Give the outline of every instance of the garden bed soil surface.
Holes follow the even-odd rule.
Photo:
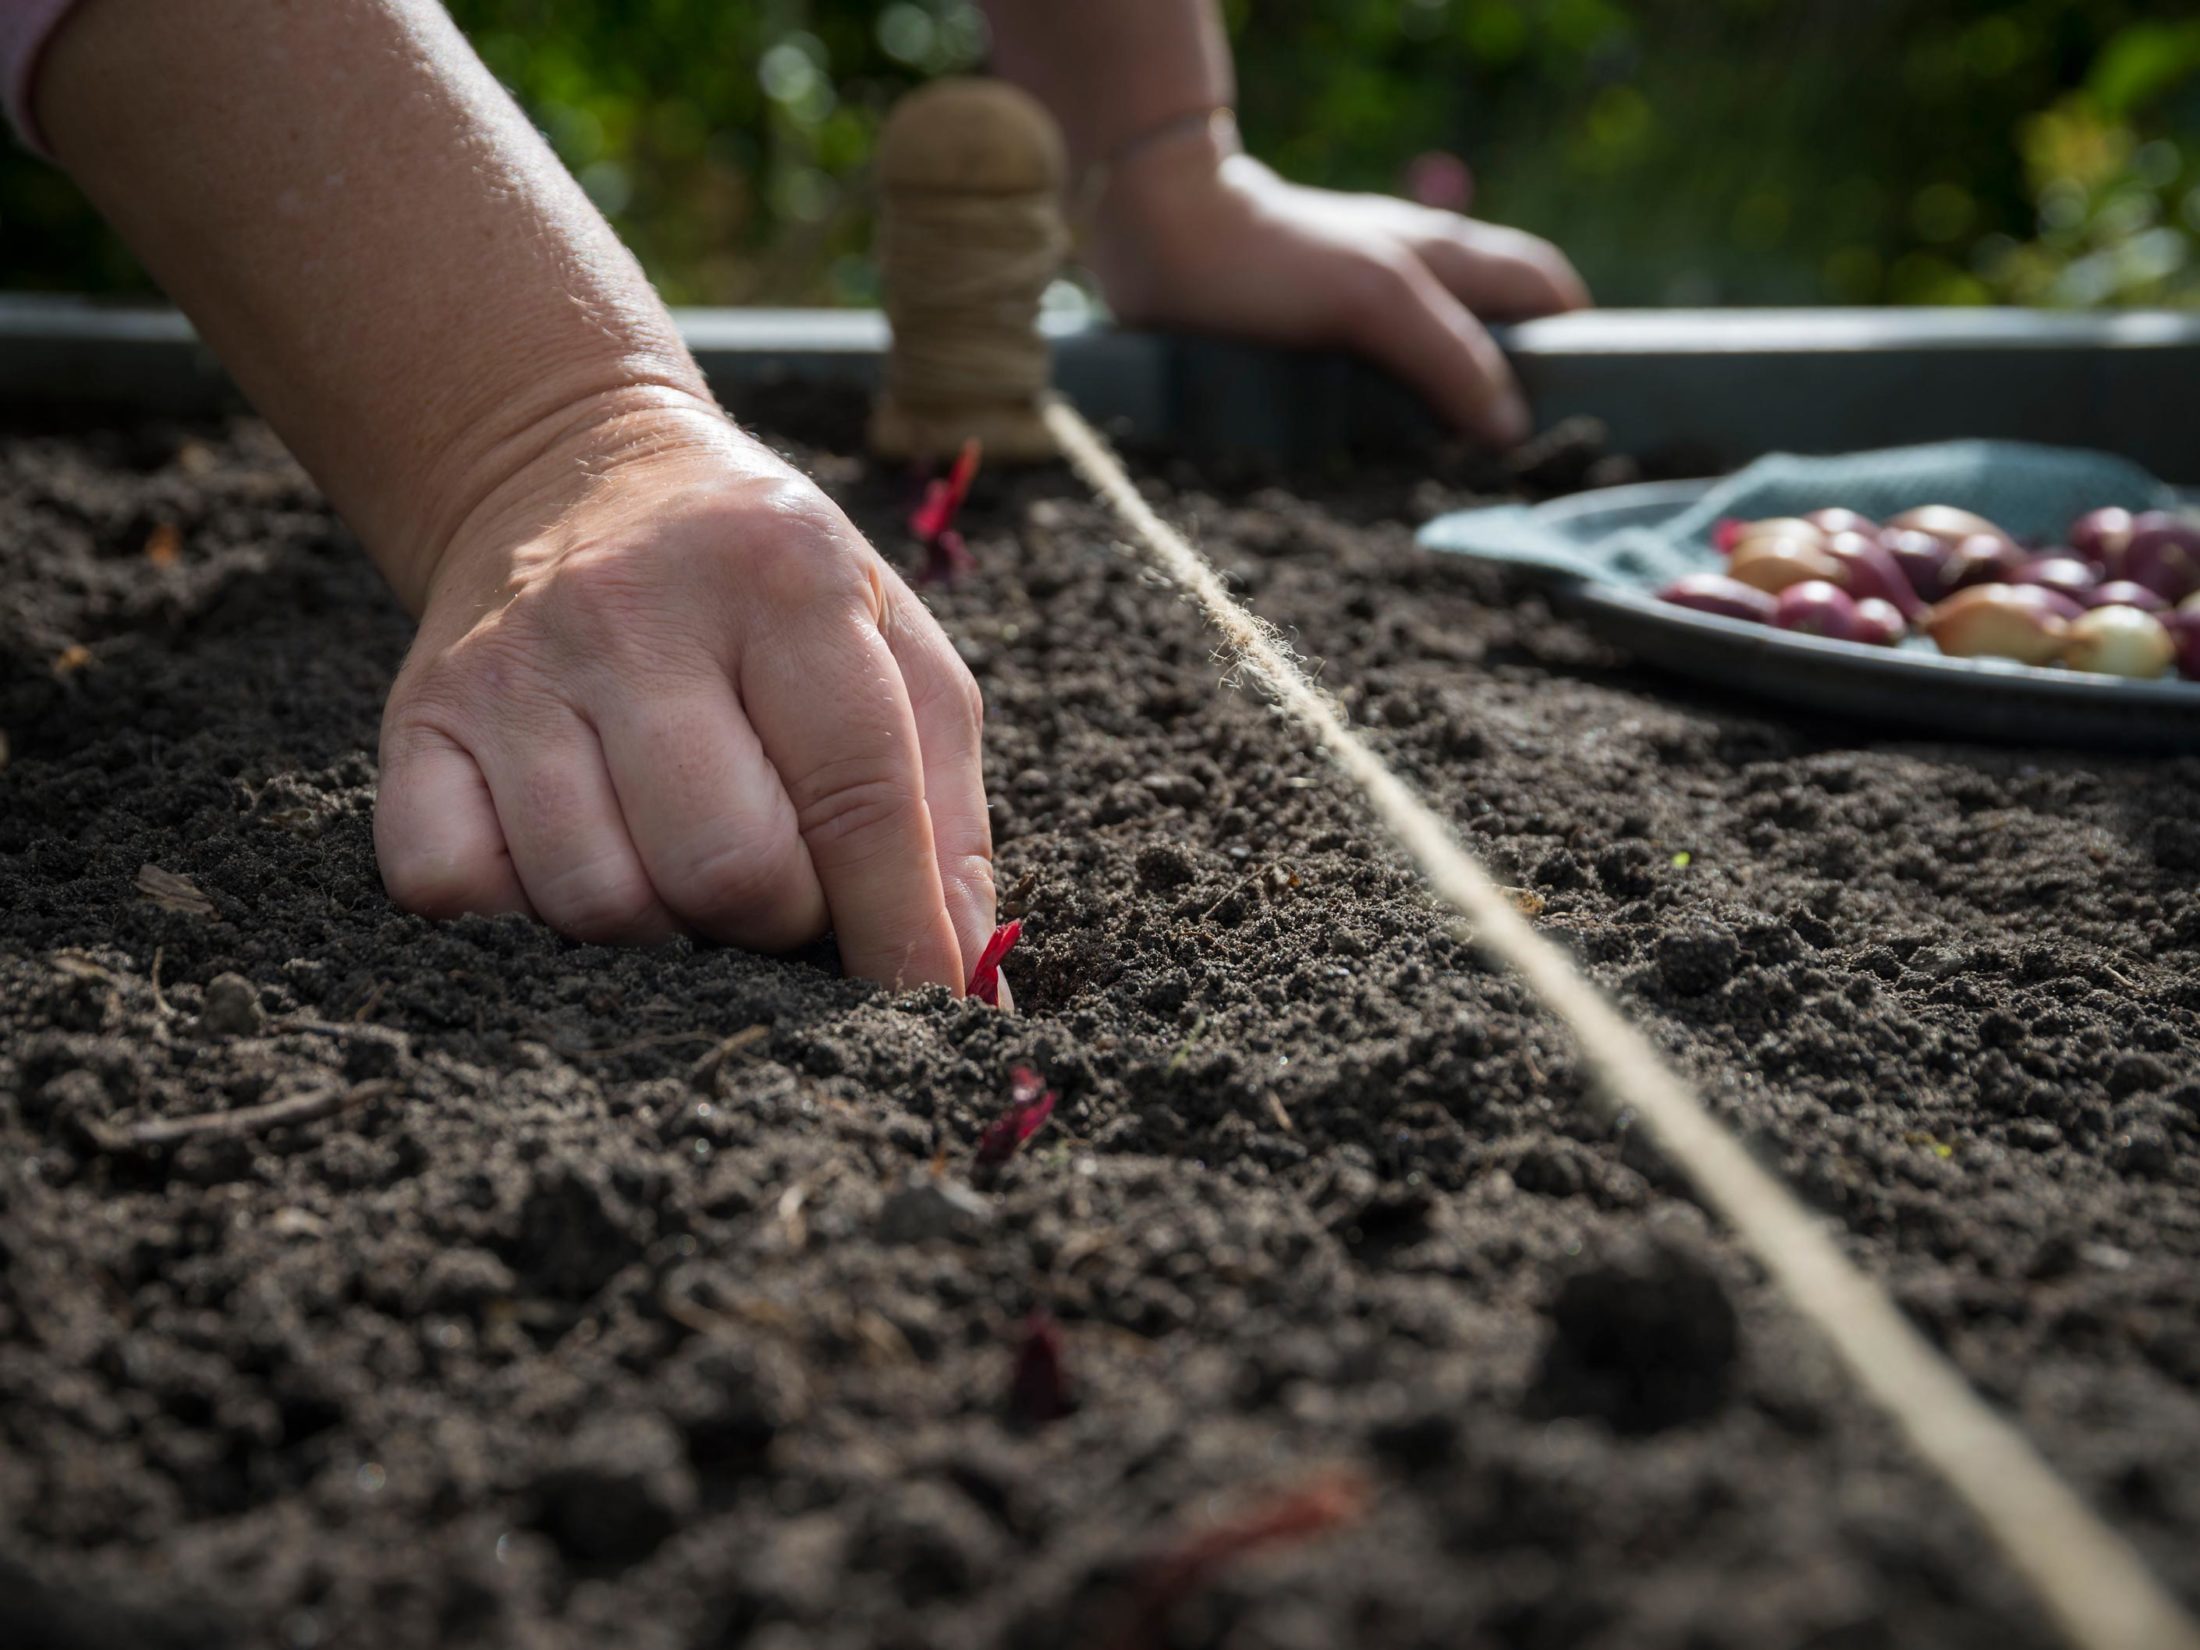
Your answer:
[[[1119,549],[1112,521],[1060,470],[985,476],[965,524],[980,571],[932,600],[986,690],[988,760],[1020,1015],[839,980],[830,958],[581,948],[517,919],[429,925],[385,900],[370,843],[377,713],[410,628],[303,476],[256,425],[10,434],[0,455],[0,1273],[0,1644],[996,1647],[2047,1645],[2042,1613],[1760,1276],[1635,1137],[1591,1120],[1568,1036],[1453,935],[1353,797],[1254,696],[1225,686],[1201,621]],[[1202,475],[1150,453],[1136,466],[1259,610],[1295,637],[1362,726],[1938,1340],[2190,1602],[2200,1589],[2200,763],[1905,743],[1712,699],[1647,674],[1487,575],[1417,551],[1411,524],[1488,481],[1468,471]],[[910,482],[849,455],[859,407],[791,396],[755,411],[895,558]],[[993,1181],[973,1185],[972,1147],[1023,1062],[1060,1092],[1052,1123]],[[150,1120],[321,1096],[327,1117],[166,1147],[129,1143]],[[1016,1354],[1035,1308],[1058,1324],[1070,1413]],[[1216,1531],[1266,1518],[1298,1535],[1218,1559]]]

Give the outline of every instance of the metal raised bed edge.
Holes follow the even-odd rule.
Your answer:
[[[2088,446],[2122,453],[2172,481],[2200,481],[2200,316],[2150,311],[2085,316],[2006,310],[1595,311],[1522,324],[1500,333],[1545,421],[1580,413],[1603,419],[1619,451],[1690,453],[1708,467],[1730,467],[1771,448],[1826,452],[1975,434]],[[1361,364],[1344,359],[1050,320],[1058,383],[1090,417],[1141,440],[1171,443],[1189,452],[1262,451],[1293,461],[1369,444],[1426,442],[1433,429],[1412,396]],[[57,404],[186,416],[236,402],[218,365],[175,312],[27,295],[0,297],[0,403],[18,416]],[[864,384],[874,376],[888,333],[877,311],[696,309],[678,312],[682,329],[718,392],[738,409],[746,389],[778,379]]]

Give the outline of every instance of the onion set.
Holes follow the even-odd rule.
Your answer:
[[[2062,658],[2070,668],[2137,679],[2152,679],[2166,673],[2177,655],[2176,645],[2159,618],[2133,607],[2110,605],[2091,609],[2067,625]]]
[[[1728,563],[1730,577],[1774,595],[1793,585],[1814,580],[1840,584],[1846,581],[1840,562],[1826,548],[1822,537],[1748,537],[1738,544]]]
[[[1954,657],[1988,657],[2133,679],[2149,679],[2170,672],[2200,682],[2200,516],[2103,506],[2070,522],[2061,543],[2030,550],[1996,521],[1946,504],[1927,504],[1893,515],[1882,523],[1838,504],[1756,521],[1722,517],[1710,531],[1712,545],[1726,560],[1726,571],[1690,574],[1662,588],[1659,599],[1720,619],[1768,625],[1836,642],[1896,647],[1916,636]]]
[[[1773,621],[1779,628],[1839,641],[1857,640],[1859,626],[1856,602],[1840,587],[1827,581],[1813,580],[1786,587],[1778,597]]]

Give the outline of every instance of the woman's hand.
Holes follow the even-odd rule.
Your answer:
[[[376,841],[386,883],[399,903],[428,915],[529,910],[568,934],[600,942],[647,942],[684,930],[760,950],[784,950],[834,927],[849,971],[889,983],[961,986],[995,919],[990,837],[979,759],[979,691],[937,624],[829,499],[706,405],[654,391],[565,430],[468,515],[428,575],[422,627],[385,710]]]
[[[647,941],[681,930],[773,950],[835,928],[849,970],[882,981],[964,988],[964,964],[991,931],[994,904],[974,685],[937,626],[828,500],[726,421],[639,268],[433,0],[336,0],[282,7],[255,0],[104,0],[72,10],[45,50],[35,107],[57,155],[101,205],[318,479],[423,627],[385,710],[376,839],[385,881],[401,903],[431,914],[527,910],[584,939]]]
[[[1419,389],[1442,416],[1493,445],[1510,445],[1530,433],[1530,416],[1516,380],[1480,318],[1519,319],[1584,307],[1589,293],[1562,253],[1537,237],[1391,197],[1341,193],[1292,185],[1212,132],[1201,129],[1133,155],[1108,179],[1096,209],[1089,260],[1111,307],[1126,323],[1190,328],[1278,344],[1338,346],[1362,351]]]

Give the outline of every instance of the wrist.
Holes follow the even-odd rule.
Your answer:
[[[521,546],[544,539],[602,488],[608,477],[656,461],[711,452],[721,464],[731,453],[763,470],[773,462],[766,451],[737,429],[700,383],[641,375],[611,378],[593,387],[572,390],[455,453],[439,486],[425,490],[422,517],[386,550],[371,546],[384,573],[406,607],[419,614],[449,585],[500,585]]]
[[[1241,149],[1233,118],[1219,110],[1202,121],[1188,123],[1142,146],[1097,181],[1084,217],[1083,256],[1116,318],[1127,325],[1153,324],[1169,311],[1171,298],[1213,248],[1229,240],[1240,223],[1248,189],[1272,174]]]
[[[1233,112],[1225,105],[1181,114],[1138,133],[1088,168],[1081,186],[1081,208],[1094,234],[1112,234],[1138,227],[1154,217],[1200,198],[1217,186],[1227,163],[1244,154]]]

